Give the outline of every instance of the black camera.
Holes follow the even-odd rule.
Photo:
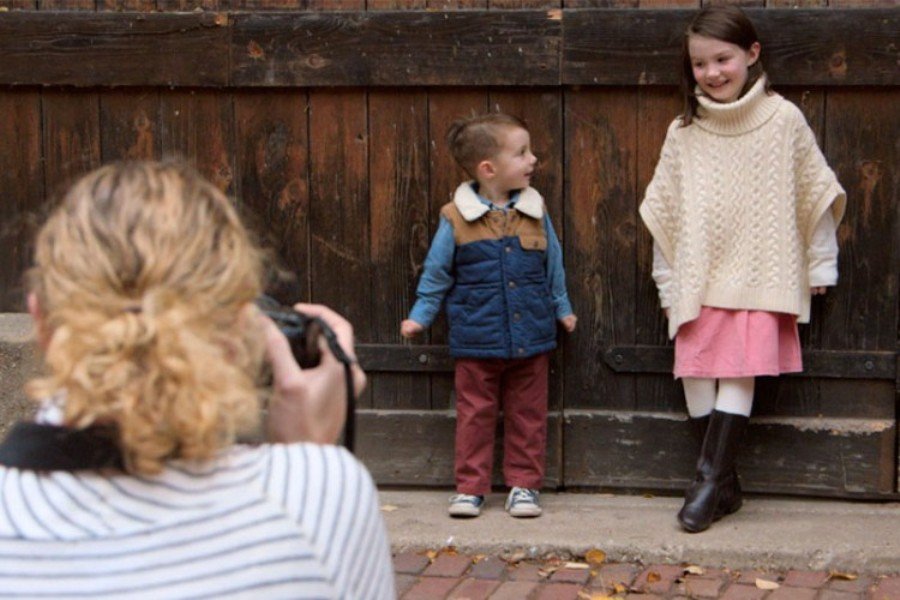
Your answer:
[[[263,295],[257,301],[257,305],[276,325],[289,341],[292,352],[301,368],[309,368],[317,366],[321,359],[321,353],[319,345],[319,338],[324,337],[329,349],[340,362],[348,365],[353,362],[346,354],[340,345],[334,332],[322,319],[304,314],[281,304],[273,298]]]
[[[322,319],[304,314],[281,304],[273,298],[263,295],[255,303],[272,320],[288,340],[294,357],[301,368],[311,368],[317,366],[321,360],[320,338],[324,338],[330,351],[344,366],[347,395],[347,419],[344,426],[343,439],[344,446],[352,452],[354,447],[355,401],[351,371],[353,360],[348,356],[340,345],[334,332]]]
[[[322,358],[319,346],[319,339],[327,325],[319,319],[304,314],[282,305],[272,298],[267,296],[262,296],[257,301],[258,307],[271,319],[288,340],[294,357],[301,368],[309,368],[317,366]]]

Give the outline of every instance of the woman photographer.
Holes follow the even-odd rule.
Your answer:
[[[27,393],[39,403],[37,423],[18,423],[0,448],[0,596],[192,598],[196,597],[395,598],[390,552],[373,482],[365,469],[347,450],[334,446],[347,414],[344,369],[323,342],[320,365],[300,371],[285,337],[253,304],[263,289],[262,258],[226,196],[184,165],[142,162],[107,165],[85,176],[74,185],[38,235],[28,301],[46,364],[45,374],[29,383]],[[353,334],[348,322],[324,306],[296,305],[297,309],[327,322],[343,348],[352,358]],[[268,400],[267,445],[236,445],[236,435],[258,429],[262,400]],[[353,387],[357,396],[366,383],[363,371],[353,364]],[[261,384],[270,369],[274,385],[268,392]]]

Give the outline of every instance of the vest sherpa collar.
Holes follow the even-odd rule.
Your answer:
[[[475,221],[491,209],[481,201],[472,186],[474,182],[469,181],[461,184],[454,193],[453,203],[467,222]],[[543,215],[543,199],[539,192],[533,188],[527,187],[518,194],[514,207],[518,211],[535,219],[541,219]]]

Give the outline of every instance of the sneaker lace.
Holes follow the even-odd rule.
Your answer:
[[[531,489],[525,488],[516,488],[512,491],[510,503],[513,504],[524,502],[531,504],[535,504],[537,501],[537,492]]]
[[[463,494],[458,494],[451,497],[450,500],[451,503],[467,503],[476,504],[480,501],[480,497],[475,495]]]

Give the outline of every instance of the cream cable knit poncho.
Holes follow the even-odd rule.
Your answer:
[[[831,208],[835,224],[841,222],[847,196],[826,162],[800,109],[777,94],[766,95],[764,76],[743,97],[733,103],[720,104],[698,95],[700,117],[684,128],[678,118],[669,127],[659,162],[640,208],[640,214],[673,271],[667,294],[670,307],[669,336],[674,337],[680,325],[697,318],[703,305],[729,309],[764,310],[798,315],[799,322],[809,321],[810,299],[807,252],[815,227],[825,211]]]

